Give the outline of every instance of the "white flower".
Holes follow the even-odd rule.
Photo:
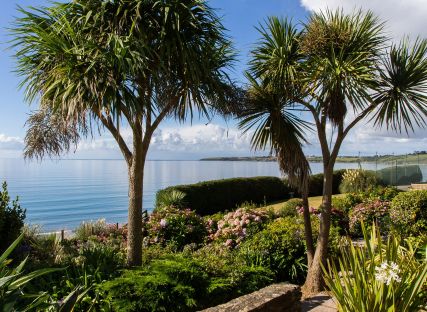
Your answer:
[[[389,262],[383,262],[380,266],[376,266],[375,269],[376,272],[375,275],[376,280],[387,285],[389,285],[392,281],[401,282],[401,278],[399,276],[400,271],[399,267],[396,263],[392,262],[388,263]]]

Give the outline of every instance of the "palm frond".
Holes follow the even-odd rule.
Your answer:
[[[271,88],[259,82],[249,74],[246,75],[250,83],[244,108],[239,115],[240,121],[238,125],[245,132],[253,130],[251,142],[252,146],[255,150],[263,150],[270,147],[278,156],[280,168],[288,177],[291,184],[301,189],[305,187],[310,173],[309,165],[302,149],[302,144],[306,142],[305,137],[305,132],[310,130],[310,124],[292,113],[293,104],[282,94],[277,93]]]
[[[313,14],[305,25],[301,43],[301,51],[307,58],[305,65],[307,75],[306,79],[311,83],[312,93],[317,93],[318,104],[330,120],[336,124],[343,120],[349,107],[355,111],[364,109],[371,101],[371,95],[377,88],[376,80],[377,72],[376,65],[383,49],[386,38],[383,34],[383,24],[371,11],[365,12],[358,10],[351,14],[344,14],[342,10],[328,11]]]
[[[377,108],[374,112],[373,119],[377,126],[384,126],[393,130],[409,132],[414,130],[414,126],[423,127],[427,125],[426,121],[427,113],[427,40],[423,40],[417,39],[411,47],[407,39],[402,41],[399,45],[393,45],[390,50],[387,56],[383,58],[383,65],[380,69],[380,88],[375,99],[378,104]]]

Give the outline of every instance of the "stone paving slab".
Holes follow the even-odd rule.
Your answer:
[[[307,299],[302,302],[301,308],[301,312],[337,312],[336,304],[330,296],[322,293]]]

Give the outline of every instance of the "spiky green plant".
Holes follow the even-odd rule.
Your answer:
[[[418,259],[414,246],[409,241],[403,241],[397,237],[390,237],[384,242],[374,223],[372,229],[369,234],[364,225],[362,227],[365,240],[364,244],[356,245],[349,239],[341,251],[342,253],[338,260],[338,264],[332,260],[324,270],[326,284],[337,303],[339,311],[352,312],[402,312],[419,311],[426,302],[425,292],[427,288],[427,258]]]

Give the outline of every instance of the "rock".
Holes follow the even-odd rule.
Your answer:
[[[299,286],[285,283],[274,284],[247,295],[242,296],[232,300],[227,303],[214,307],[203,310],[203,312],[283,312],[288,311],[293,312],[297,312],[301,311],[301,306],[300,302],[301,298],[301,290]]]

